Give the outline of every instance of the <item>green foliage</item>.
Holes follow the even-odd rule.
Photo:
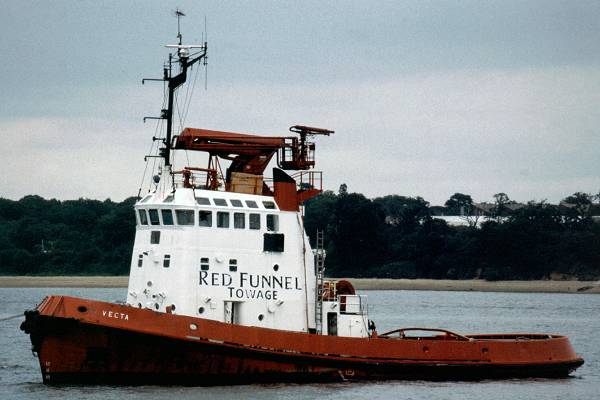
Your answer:
[[[582,217],[581,210],[588,204],[576,193],[573,201],[583,205],[575,210],[539,202],[530,202],[525,206],[509,213],[506,205],[511,203],[508,196],[502,192],[495,195],[495,207],[493,214],[481,224],[481,228],[448,226],[444,220],[432,219],[430,206],[424,199],[390,195],[370,200],[359,194],[341,191],[338,195],[328,192],[311,200],[306,206],[305,227],[312,237],[318,229],[325,231],[327,255],[327,275],[332,276],[402,278],[463,279],[482,278],[490,280],[533,279],[547,279],[555,272],[583,279],[597,279],[600,275],[600,224],[591,222],[591,218]],[[470,195],[456,193],[444,205],[456,214],[471,210],[473,203]]]
[[[465,194],[459,193],[455,193],[445,202],[445,206],[446,206],[451,215],[470,215],[473,208],[473,201],[471,196]]]
[[[510,201],[504,193],[495,194],[495,211],[477,228],[470,226],[448,226],[444,220],[432,218],[432,208],[423,198],[389,195],[371,200],[361,194],[349,192],[344,184],[337,193],[327,191],[307,202],[304,223],[307,232],[313,239],[317,230],[325,231],[327,276],[402,278],[463,279],[482,278],[490,280],[521,279],[548,279],[553,272],[583,279],[600,279],[600,224],[593,222],[592,216],[599,205],[600,197],[579,193],[567,197],[559,206],[533,201],[508,213],[505,207]],[[27,196],[17,202],[0,198],[0,275],[44,275],[123,275],[128,273],[135,230],[134,197],[119,203],[84,199],[68,201],[46,200],[38,196]],[[473,203],[469,195],[456,193],[446,203],[446,207],[456,210],[471,208]]]
[[[68,201],[46,200],[38,196],[27,196],[18,201],[0,199],[0,275],[28,275],[32,274],[55,275],[79,275],[83,274],[104,275],[123,275],[128,273],[135,229],[135,220],[133,216],[133,205],[136,198],[130,198],[120,203],[83,199]]]

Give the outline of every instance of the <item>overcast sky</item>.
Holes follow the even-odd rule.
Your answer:
[[[188,15],[181,21],[185,42],[201,42],[207,17],[209,50],[208,91],[204,91],[203,76],[199,77],[185,126],[282,136],[292,124],[301,124],[334,129],[336,135],[317,138],[317,169],[324,170],[325,188],[336,190],[341,183],[370,197],[389,194],[423,197],[433,204],[442,204],[455,192],[470,193],[476,201],[491,201],[494,193],[504,192],[517,201],[549,199],[553,203],[577,191],[599,193],[600,184],[600,2],[596,1],[416,1],[189,2],[3,1],[0,16],[0,135],[4,142],[0,149],[0,159],[5,165],[0,187],[0,197],[16,199],[28,194],[65,199],[82,197],[121,200],[138,192],[155,124],[142,124],[142,116],[158,115],[163,101],[160,84],[141,85],[142,77],[160,77],[167,51],[162,45],[175,42],[176,21],[171,12],[178,6]]]

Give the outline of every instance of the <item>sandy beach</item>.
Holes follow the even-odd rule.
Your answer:
[[[502,292],[557,293],[593,293],[600,294],[600,281],[500,281],[492,282],[481,280],[439,280],[417,279],[382,279],[350,278],[350,280],[358,290],[434,290],[463,291]],[[128,281],[128,276],[1,276],[0,281],[0,287],[91,287],[127,287]]]

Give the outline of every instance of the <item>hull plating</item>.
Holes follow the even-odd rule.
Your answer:
[[[165,314],[108,303],[59,296],[47,298],[36,311],[28,313],[23,329],[30,334],[34,350],[38,353],[44,383],[184,384],[189,385],[212,385],[266,382],[316,382],[376,379],[426,379],[430,380],[502,378],[513,377],[564,377],[582,364],[583,360],[575,355],[567,338],[558,336],[520,335],[478,335],[465,342],[440,338],[418,340],[414,339],[360,339],[332,337],[233,325],[195,318]]]

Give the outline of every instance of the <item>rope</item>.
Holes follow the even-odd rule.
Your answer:
[[[19,313],[21,314],[18,314],[7,317],[0,318],[0,322],[3,321],[5,321],[21,317],[24,317],[23,313]]]

